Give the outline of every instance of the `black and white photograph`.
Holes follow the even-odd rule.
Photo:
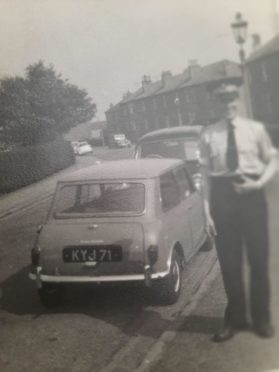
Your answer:
[[[279,0],[226,0],[0,0],[0,362],[0,372],[279,372],[279,28]]]

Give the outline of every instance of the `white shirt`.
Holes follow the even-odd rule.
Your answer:
[[[231,122],[234,127],[237,148],[238,152],[239,166],[235,173],[236,174],[246,174],[261,175],[272,157],[277,151],[273,146],[269,136],[263,124],[249,119],[237,117]],[[209,175],[214,176],[228,176],[232,174],[228,169],[226,164],[227,136],[228,124],[226,120],[222,120],[204,129],[202,136],[201,143],[201,153],[202,163],[208,167]]]

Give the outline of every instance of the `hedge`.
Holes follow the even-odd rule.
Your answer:
[[[35,182],[48,176],[75,163],[75,158],[71,144],[63,140],[56,140],[56,141],[35,146],[31,146],[12,150],[8,152],[0,152],[0,193],[6,193],[17,189]]]

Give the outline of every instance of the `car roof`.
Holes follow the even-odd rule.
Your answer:
[[[144,135],[139,139],[138,143],[144,142],[147,141],[165,139],[177,138],[181,136],[198,137],[204,128],[203,126],[196,125],[194,126],[180,126],[168,128],[159,129],[148,133]]]
[[[141,179],[154,178],[179,165],[185,163],[179,159],[150,159],[146,158],[144,159],[131,159],[111,161],[105,162],[87,167],[77,171],[73,172],[62,179],[58,182],[84,181],[85,180],[107,180],[130,179]]]

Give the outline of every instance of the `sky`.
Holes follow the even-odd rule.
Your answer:
[[[53,64],[57,72],[61,73],[64,78],[86,90],[97,105],[97,119],[104,120],[104,113],[109,107],[110,103],[116,104],[127,90],[134,91],[140,87],[143,74],[150,75],[153,81],[160,79],[162,70],[171,70],[173,74],[180,73],[187,67],[190,60],[196,60],[202,65],[225,59],[238,61],[238,50],[233,38],[230,26],[234,19],[236,12],[240,11],[249,23],[249,32],[247,42],[247,54],[251,49],[251,34],[259,33],[264,43],[275,35],[273,9],[278,8],[277,0],[121,0],[0,0],[0,77],[6,76],[23,75],[26,67],[30,64],[42,60],[47,64]]]

